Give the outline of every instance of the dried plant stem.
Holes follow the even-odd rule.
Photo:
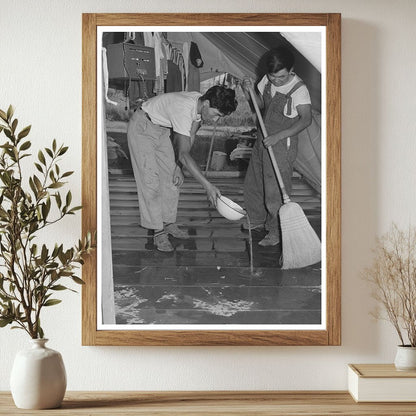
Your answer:
[[[380,319],[387,319],[394,327],[402,345],[409,344],[416,347],[416,228],[411,227],[406,231],[402,231],[394,223],[389,231],[378,240],[374,251],[375,255],[372,267],[365,269],[363,277],[371,283],[374,289],[373,296],[383,307],[385,314],[377,314],[376,317]]]

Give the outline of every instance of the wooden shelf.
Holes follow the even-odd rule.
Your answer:
[[[17,409],[14,405],[11,395],[7,392],[0,392],[0,415],[36,415],[43,414],[49,416],[71,415],[75,416],[86,415],[92,416],[97,415],[125,416],[130,415],[156,415],[179,416],[193,415],[210,416],[242,415],[253,416],[275,416],[312,415],[316,416],[335,415],[388,416],[415,415],[415,403],[356,403],[347,392],[331,391],[315,391],[277,392],[273,391],[205,392],[175,392],[67,392],[62,407],[58,409],[43,411]]]

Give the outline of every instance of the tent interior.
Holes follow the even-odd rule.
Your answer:
[[[106,259],[111,275],[108,280],[115,293],[109,289],[102,297],[109,300],[114,294],[116,320],[118,324],[162,323],[232,323],[317,324],[321,321],[320,264],[289,275],[282,271],[276,274],[280,266],[281,247],[263,248],[256,244],[263,236],[253,235],[252,239],[240,230],[241,222],[228,221],[207,203],[203,189],[188,174],[181,190],[177,221],[187,229],[193,238],[188,242],[175,241],[175,254],[167,255],[154,250],[151,234],[140,226],[140,216],[126,138],[127,124],[131,113],[143,101],[157,94],[186,90],[203,92],[212,85],[223,84],[235,89],[238,106],[235,112],[214,125],[202,125],[192,149],[192,155],[203,172],[227,196],[244,207],[242,187],[252,148],[257,136],[257,122],[254,112],[241,90],[241,80],[248,75],[256,83],[265,73],[265,57],[268,51],[282,45],[291,49],[295,57],[295,72],[304,81],[310,92],[314,118],[320,124],[321,102],[321,32],[105,32],[102,39],[105,123],[102,142],[106,144],[103,178],[108,174],[108,185],[104,185],[103,196],[108,195],[112,239]],[[317,234],[321,234],[321,135],[319,128],[309,131],[303,148],[299,139],[299,151],[295,169],[292,200],[300,204]],[[183,67],[172,84],[173,65],[165,63],[151,68],[149,76],[147,67],[137,76],[131,74],[126,56],[120,50],[127,51],[126,46],[135,52],[136,45],[143,52],[154,50],[156,63],[168,49],[172,60]],[[198,68],[192,64],[191,44],[197,47],[197,54],[202,61]],[[244,274],[253,264],[258,272],[258,280]],[[285,299],[283,307],[276,307],[276,297]],[[104,314],[104,319],[108,324],[114,321]],[[158,50],[158,42],[167,46]]]
[[[240,82],[244,77],[250,77],[255,84],[266,73],[265,62],[268,51],[279,46],[284,46],[290,49],[295,57],[295,72],[305,83],[310,93],[315,125],[306,131],[308,140],[300,140],[298,157],[294,167],[317,192],[321,194],[321,138],[320,134],[321,92],[322,32],[260,32],[166,32],[148,37],[142,32],[105,32],[103,38],[103,48],[127,42],[131,44],[148,45],[156,50],[155,40],[169,45],[168,53],[172,54],[172,49],[179,52],[174,59],[179,55],[183,57],[184,78],[191,79],[191,68],[197,72],[196,83],[184,82],[169,85],[169,72],[156,65],[155,76],[144,79],[136,79],[127,74],[125,77],[111,76],[111,63],[108,57],[108,65],[110,69],[108,84],[114,95],[107,100],[107,115],[109,119],[128,120],[128,109],[134,109],[141,101],[159,93],[186,90],[197,90],[201,92],[216,84],[223,84],[235,89],[239,105],[235,113],[219,121],[218,126],[230,126],[217,130],[217,136],[228,136],[232,133],[252,131],[256,130],[256,117],[241,91]],[[210,161],[212,155],[207,155],[208,149],[227,152],[228,160],[235,144],[230,144],[226,147],[213,149],[207,142],[207,136],[211,136],[212,127],[204,126],[198,135],[206,138],[196,143],[193,150],[195,158],[202,168],[207,168],[206,163]],[[191,62],[188,49],[185,45],[196,44],[202,60],[202,66],[196,69]],[[163,87],[155,87],[155,81],[159,73],[165,78]],[[116,103],[124,100],[126,105],[113,106],[111,102]],[[167,53],[162,47],[160,54]]]
[[[295,57],[295,71],[308,87],[311,95],[313,108],[321,112],[321,33],[317,32],[310,33],[278,32],[205,32],[189,34],[197,42],[203,52],[205,66],[201,73],[211,70],[219,72],[228,72],[241,79],[246,75],[257,81],[266,73],[265,64],[265,57],[268,51],[280,46],[284,46],[290,49]]]

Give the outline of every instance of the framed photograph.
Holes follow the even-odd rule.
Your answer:
[[[82,345],[341,345],[340,312],[340,218],[340,116],[341,14],[83,14],[83,145],[82,232],[97,230],[97,250],[83,265],[82,324]]]

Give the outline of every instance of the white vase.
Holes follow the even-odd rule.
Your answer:
[[[24,409],[45,409],[56,408],[61,405],[66,389],[66,374],[64,364],[60,353],[45,346],[47,339],[31,339],[31,348],[17,353],[15,359],[12,369],[10,383],[11,391],[16,407]]]
[[[416,370],[416,347],[406,346],[398,346],[396,356],[394,362],[396,369],[400,371],[412,371]]]

